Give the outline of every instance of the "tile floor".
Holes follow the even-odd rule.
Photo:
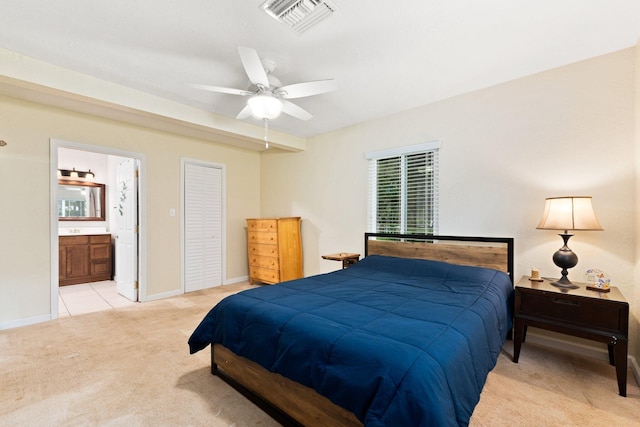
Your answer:
[[[136,304],[116,292],[116,283],[113,281],[102,281],[92,283],[63,286],[59,287],[59,317],[65,317],[83,314]]]

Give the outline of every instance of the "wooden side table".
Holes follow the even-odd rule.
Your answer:
[[[611,287],[608,293],[586,290],[586,284],[581,284],[579,289],[562,289],[552,285],[546,280],[541,282],[531,281],[524,275],[516,285],[515,292],[514,325],[514,363],[518,363],[521,347],[526,337],[527,326],[531,326],[600,342],[607,344],[610,364],[615,366],[620,396],[626,396],[629,305],[616,287]]]
[[[354,253],[348,253],[343,252],[327,255],[323,255],[322,258],[329,260],[342,261],[342,268],[345,269],[359,261],[360,254]]]

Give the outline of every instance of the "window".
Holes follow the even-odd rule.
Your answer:
[[[437,141],[398,149],[367,153],[366,157],[369,163],[369,231],[385,233],[430,234],[437,234],[438,222],[438,151],[441,143]]]

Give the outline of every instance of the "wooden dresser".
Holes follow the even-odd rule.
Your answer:
[[[272,284],[303,277],[302,258],[302,246],[300,226],[302,221],[300,217],[247,219],[249,271],[250,283],[258,282]]]
[[[59,286],[109,280],[112,278],[112,257],[111,234],[99,234],[97,235],[83,235],[59,236]]]

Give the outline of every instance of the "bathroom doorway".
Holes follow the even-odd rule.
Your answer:
[[[59,298],[60,258],[65,255],[60,249],[59,239],[68,239],[65,235],[76,236],[84,235],[97,236],[111,236],[111,274],[115,277],[111,284],[115,285],[117,293],[131,301],[144,301],[146,294],[146,233],[143,225],[145,206],[145,185],[144,178],[145,158],[143,154],[71,142],[51,139],[51,260],[51,308],[52,318],[57,318],[60,312],[64,311]],[[105,212],[104,217],[77,221],[73,219],[59,221],[58,182],[60,170],[66,171],[74,168],[81,173],[90,170],[94,176],[93,181],[105,184],[105,204],[102,208]],[[101,282],[96,285],[109,286],[108,282]]]

